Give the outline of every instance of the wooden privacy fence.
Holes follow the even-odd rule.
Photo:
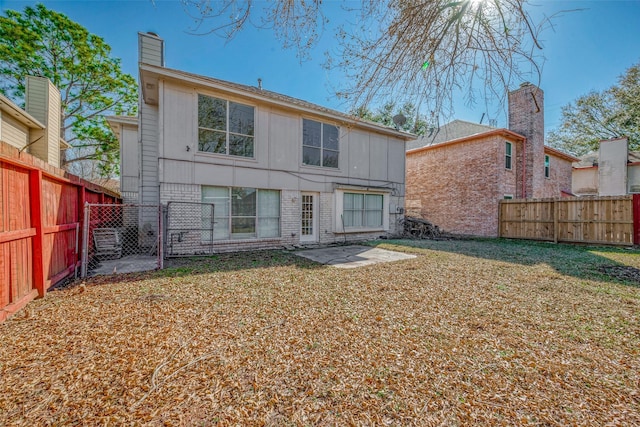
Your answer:
[[[83,209],[85,202],[96,203],[114,203],[119,200],[116,195],[103,188],[53,167],[30,155],[19,151],[6,143],[0,142],[0,322],[35,298],[44,296],[48,288],[60,281],[75,274],[80,262]]]
[[[527,199],[503,200],[499,202],[499,237],[559,242],[568,242],[630,246],[640,243],[640,195],[635,195],[608,197],[579,197],[531,200]]]

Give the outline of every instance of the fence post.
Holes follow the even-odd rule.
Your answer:
[[[633,201],[632,205],[633,213],[633,241],[634,245],[640,245],[640,194],[633,194]]]
[[[81,268],[81,278],[85,278],[87,275],[88,253],[89,242],[88,233],[89,235],[90,205],[85,202],[84,210],[83,227],[82,251]]]
[[[86,200],[86,187],[81,183],[78,188],[78,220],[79,230],[76,237],[79,241],[78,249],[76,255],[76,266],[75,273],[77,277],[77,267],[82,265],[82,254],[84,250],[84,244],[85,246],[84,238],[80,238],[80,236],[84,236],[84,232],[85,228],[84,223],[84,212]]]
[[[32,229],[33,227],[36,233],[32,238],[33,276],[34,286],[38,292],[40,299],[46,295],[43,253],[44,244],[43,239],[42,201],[42,171],[37,169],[29,171],[30,212],[31,222]]]
[[[558,244],[558,233],[559,235],[558,229],[558,225],[559,205],[558,206],[559,201],[557,200],[553,200],[553,204],[554,208],[553,207],[554,215],[553,225],[554,229],[554,243]]]

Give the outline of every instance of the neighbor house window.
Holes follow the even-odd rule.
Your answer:
[[[507,169],[511,169],[512,167],[512,143],[508,142],[505,142],[505,168]]]
[[[254,157],[254,107],[226,100],[198,94],[198,151],[244,157]]]
[[[302,143],[303,149],[303,164],[317,166],[332,168],[338,168],[339,150],[339,128],[335,126],[307,119],[303,119],[303,139]]]
[[[344,193],[343,198],[343,220],[345,228],[379,228],[383,226],[383,215],[384,211],[383,206],[384,196],[380,194]]]
[[[213,240],[264,238],[280,237],[280,190],[269,190],[241,187],[216,187],[202,186],[202,202],[214,204],[214,215]],[[207,236],[203,236],[203,240],[211,240],[209,231]]]
[[[549,178],[550,176],[550,157],[547,155],[545,155],[544,160],[544,170],[545,178]]]

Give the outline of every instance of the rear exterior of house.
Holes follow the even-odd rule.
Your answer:
[[[509,129],[502,129],[459,121],[455,121],[443,127],[437,135],[423,139],[422,147],[419,141],[411,143],[412,149],[407,150],[407,187],[406,204],[408,214],[420,216],[432,222],[445,231],[456,234],[493,237],[498,236],[498,202],[503,199],[560,197],[571,192],[571,163],[574,157],[544,145],[544,100],[542,90],[526,82],[518,89],[509,93]],[[446,135],[450,135],[454,138],[446,141]]]
[[[405,181],[405,144],[412,136],[309,103],[254,87],[227,82],[164,67],[163,41],[154,34],[139,34],[141,99],[137,126],[120,118],[111,118],[111,125],[119,135],[122,147],[122,192],[125,202],[169,205],[186,210],[180,228],[193,231],[166,237],[173,251],[181,252],[181,245],[197,254],[198,241],[207,246],[212,243],[216,251],[244,250],[303,244],[321,244],[368,239],[394,233],[404,205]]]

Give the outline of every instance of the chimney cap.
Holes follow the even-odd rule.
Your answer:
[[[521,88],[531,86],[532,84],[530,82],[526,81],[524,83],[523,81],[520,85]]]
[[[147,34],[159,38],[159,35],[157,33],[150,31],[148,31]]]

